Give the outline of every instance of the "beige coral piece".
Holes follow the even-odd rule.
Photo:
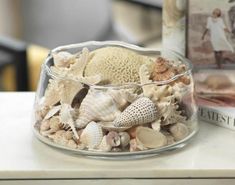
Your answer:
[[[97,74],[101,74],[102,83],[105,84],[113,84],[117,85],[133,82],[138,82],[140,81],[138,72],[141,65],[147,63],[153,62],[153,59],[147,56],[140,55],[131,50],[119,47],[103,47],[105,48],[98,49],[92,52],[93,57],[91,59],[88,63],[85,69],[85,76],[93,76]]]

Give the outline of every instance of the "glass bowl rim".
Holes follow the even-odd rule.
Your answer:
[[[116,89],[127,88],[138,87],[142,88],[143,86],[150,85],[164,85],[168,84],[173,81],[174,81],[183,76],[192,74],[193,67],[192,62],[181,54],[175,51],[168,49],[154,49],[141,47],[131,44],[120,41],[89,41],[80,43],[61,46],[55,48],[55,49],[51,50],[47,57],[42,65],[42,70],[45,70],[48,75],[54,79],[69,80],[81,83],[95,89],[102,89],[111,88]],[[81,81],[67,77],[51,71],[50,67],[47,64],[52,58],[53,60],[52,53],[69,50],[70,49],[75,49],[79,47],[86,47],[91,45],[104,47],[109,46],[114,46],[123,47],[131,50],[137,52],[142,52],[155,53],[160,55],[162,53],[167,52],[174,56],[179,58],[181,62],[187,66],[187,70],[179,74],[178,74],[167,80],[158,81],[154,81],[149,83],[142,84],[138,83],[129,83],[118,85],[111,84],[103,85],[95,85],[81,82]]]

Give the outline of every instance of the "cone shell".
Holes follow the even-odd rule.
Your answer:
[[[106,121],[104,122],[113,121],[116,117],[116,116],[120,114],[120,112],[118,109],[111,96],[110,96],[106,93],[102,91],[96,90],[90,90],[89,92],[82,102],[79,111],[79,116],[77,120],[76,121],[76,127],[81,128],[85,127],[89,122],[94,121]]]
[[[167,140],[166,136],[165,136],[160,132],[155,131],[152,129],[145,127],[138,127],[136,131],[136,138],[137,144],[141,145],[147,148],[158,148],[163,146],[167,144]]]
[[[138,99],[126,108],[114,121],[114,126],[117,127],[131,127],[136,125],[140,125],[152,122],[157,119],[158,115],[156,106],[155,105],[150,99],[146,97],[143,97]]]
[[[83,131],[80,137],[80,139],[81,143],[85,145],[89,149],[97,149],[99,145],[100,145],[103,138],[103,134],[101,126],[94,122],[90,122]]]

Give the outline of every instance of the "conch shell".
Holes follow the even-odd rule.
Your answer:
[[[86,147],[88,147],[88,149],[97,149],[98,147],[101,143],[103,138],[103,134],[101,126],[94,122],[90,122],[83,131],[80,137],[80,139],[81,143],[85,144]]]
[[[157,59],[152,73],[151,76],[154,81],[163,81],[168,80],[175,76],[176,75],[176,71],[174,67],[171,65],[169,61],[161,57],[157,57],[159,58]]]
[[[146,148],[158,148],[163,146],[167,144],[167,138],[160,132],[155,131],[152,129],[145,127],[138,127],[136,131],[136,137],[137,145],[141,145]]]
[[[138,99],[126,108],[114,121],[114,126],[117,127],[129,127],[137,125],[140,125],[152,122],[157,119],[158,115],[157,111],[157,107],[155,105],[150,99],[146,97],[143,97]]]
[[[120,111],[113,100],[113,98],[106,93],[101,90],[97,90],[91,89],[86,96],[82,102],[79,111],[79,116],[77,120],[76,121],[76,127],[78,128],[82,128],[86,126],[89,122],[94,121],[102,121],[106,122],[113,121],[116,117],[116,116],[120,114]]]

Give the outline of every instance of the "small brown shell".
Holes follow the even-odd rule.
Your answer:
[[[155,65],[154,66],[153,71],[151,75],[152,79],[155,81],[161,81],[168,80],[176,75],[176,72],[175,67],[172,66],[169,61],[161,57],[159,57],[156,61]]]

